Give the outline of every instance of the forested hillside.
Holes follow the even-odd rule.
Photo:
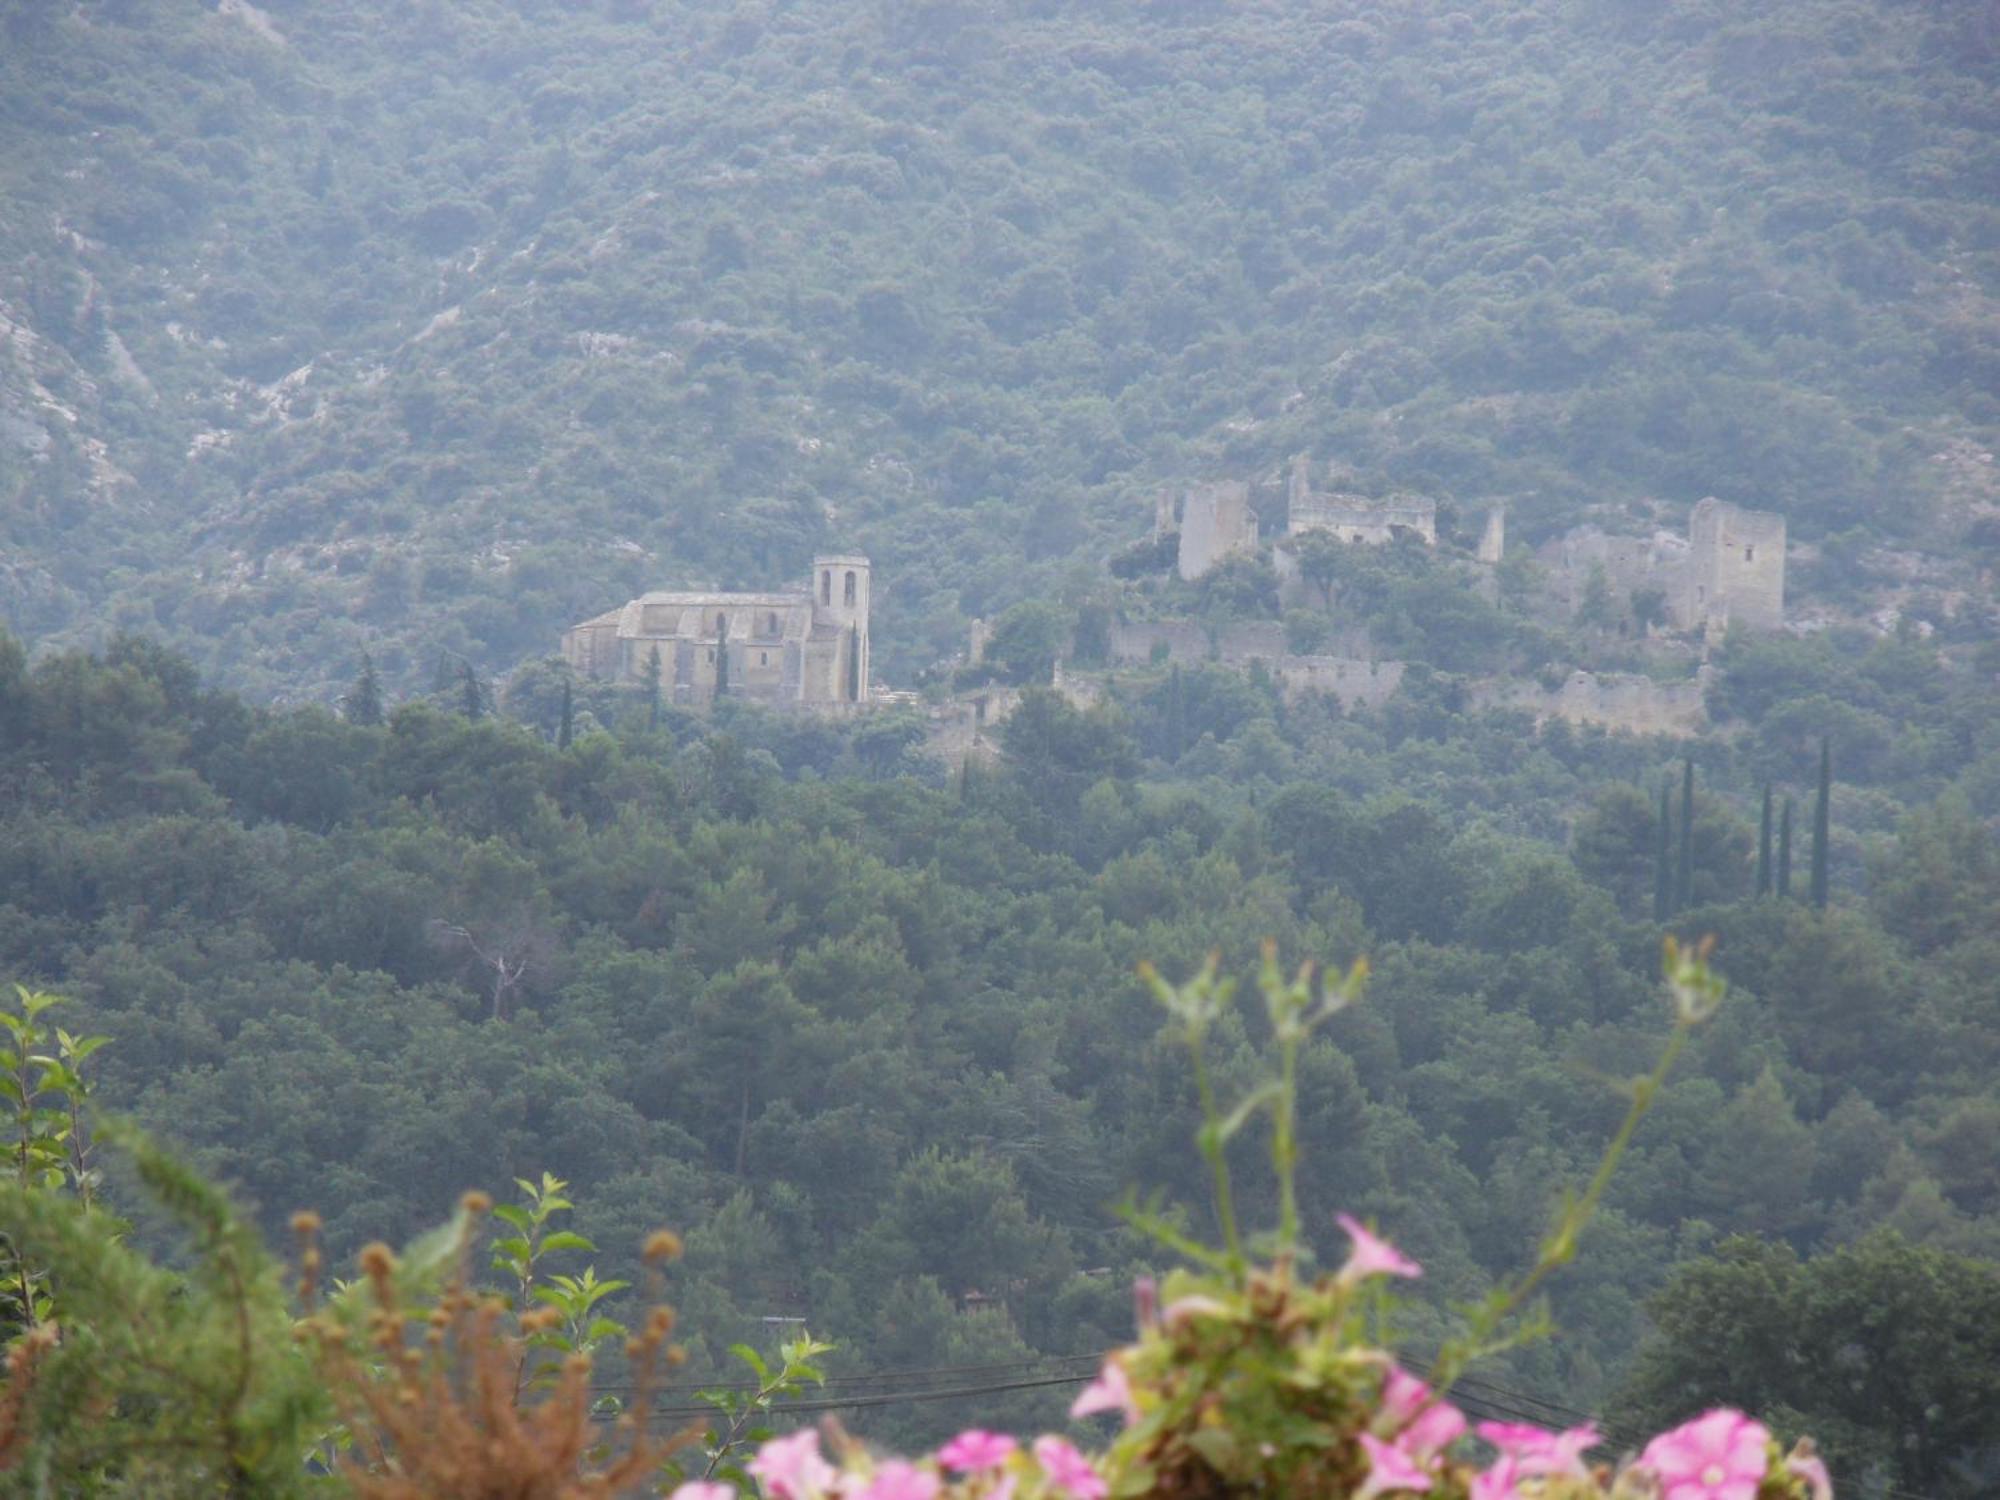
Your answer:
[[[114,624],[166,637],[257,699],[330,697],[369,646],[392,684],[419,685],[447,651],[494,671],[546,651],[561,626],[663,580],[788,581],[819,543],[866,547],[879,564],[878,660],[896,681],[956,646],[962,621],[1056,589],[1144,531],[1152,483],[1256,470],[1303,448],[1458,507],[1502,495],[1529,541],[1597,506],[1637,524],[1708,494],[1788,515],[1803,553],[1794,590],[1979,592],[1995,543],[2000,144],[1991,8],[1912,0],[1806,0],[1781,7],[1556,0],[1499,6],[916,0],[699,5],[673,0],[83,0],[6,7],[0,54],[0,613],[33,639],[101,641]]]
[[[1371,989],[1302,1058],[1305,1235],[1333,1255],[1336,1209],[1375,1215],[1425,1262],[1428,1308],[1468,1298],[1526,1259],[1553,1194],[1592,1162],[1666,1029],[1649,871],[1664,844],[1650,791],[1684,774],[1665,747],[1426,705],[1350,719],[1286,708],[1267,684],[1217,671],[1183,685],[1184,749],[1163,751],[1164,700],[1081,713],[1041,691],[1008,721],[1004,762],[951,780],[909,752],[918,726],[880,718],[843,729],[735,710],[705,721],[628,702],[620,731],[584,730],[566,749],[516,720],[413,700],[374,724],[251,708],[143,640],[36,664],[0,637],[0,973],[75,997],[66,1025],[115,1039],[91,1061],[103,1107],[137,1114],[241,1191],[275,1234],[301,1204],[321,1209],[334,1256],[438,1222],[465,1187],[564,1176],[608,1275],[659,1222],[686,1230],[687,1258],[673,1288],[701,1374],[725,1344],[792,1316],[841,1343],[835,1369],[945,1369],[1100,1350],[1129,1326],[1129,1280],[1156,1252],[1117,1226],[1108,1205],[1133,1184],[1198,1202],[1187,1075],[1133,969],[1144,958],[1179,976],[1212,948],[1243,973],[1268,935],[1288,954],[1373,961]],[[1918,780],[1898,825],[1895,783],[1833,783],[1828,909],[1808,904],[1804,801],[1793,900],[1755,895],[1756,747],[1703,749],[1676,932],[1718,934],[1716,960],[1738,984],[1647,1121],[1579,1265],[1552,1284],[1563,1340],[1524,1351],[1503,1378],[1585,1408],[1610,1390],[1642,1341],[1644,1301],[1678,1263],[1739,1232],[1816,1256],[1885,1225],[1936,1251],[2000,1252],[1994,1073],[2000,1041],[2000,859],[1967,789]],[[1255,1077],[1256,1028],[1232,1021],[1216,1039],[1223,1085]],[[876,1414],[868,1430],[920,1438],[946,1416],[916,1406]],[[1258,1214],[1270,1187],[1247,1141],[1239,1191]],[[1750,704],[1761,658],[1734,657],[1730,682]],[[1903,681],[1880,657],[1840,676]],[[1549,838],[1584,803],[1568,852]]]

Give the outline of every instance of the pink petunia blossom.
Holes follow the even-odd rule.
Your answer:
[[[1109,1491],[1108,1485],[1081,1452],[1065,1439],[1050,1434],[1034,1440],[1033,1454],[1052,1488],[1074,1500],[1103,1500]]]
[[[1638,1461],[1638,1467],[1652,1473],[1661,1483],[1661,1500],[1753,1500],[1768,1468],[1769,1433],[1761,1424],[1732,1408],[1718,1408],[1651,1440]]]
[[[1079,1394],[1069,1411],[1072,1418],[1079,1418],[1098,1413],[1113,1411],[1121,1413],[1126,1426],[1136,1425],[1140,1416],[1129,1380],[1121,1364],[1114,1358],[1107,1358],[1103,1363],[1099,1376]]]
[[[1159,1314],[1158,1284],[1153,1276],[1142,1275],[1135,1278],[1132,1289],[1133,1293],[1135,1324],[1138,1333],[1142,1335],[1157,1322]]]
[[[1804,1442],[1786,1459],[1786,1470],[1806,1483],[1812,1500],[1832,1500],[1833,1491],[1830,1474],[1824,1460]]]
[[[958,1434],[939,1450],[937,1458],[947,1468],[959,1474],[998,1468],[1016,1451],[1018,1444],[1013,1437],[980,1429],[968,1429]]]
[[[1602,1436],[1592,1423],[1557,1433],[1531,1424],[1484,1422],[1477,1427],[1478,1435],[1516,1461],[1520,1473],[1525,1476],[1562,1476],[1585,1478],[1589,1474],[1582,1455],[1602,1442]]]
[[[893,1460],[884,1463],[878,1468],[866,1488],[860,1492],[859,1500],[936,1500],[941,1487],[939,1477],[934,1473],[900,1460]]]
[[[1407,1450],[1424,1456],[1441,1451],[1465,1432],[1467,1424],[1461,1412],[1449,1403],[1435,1399],[1429,1385],[1395,1365],[1391,1365],[1382,1388],[1381,1409],[1398,1441]]]
[[[1387,1442],[1365,1431],[1358,1436],[1370,1460],[1370,1474],[1353,1500],[1374,1500],[1374,1496],[1393,1491],[1425,1492],[1433,1488],[1434,1480],[1413,1455],[1399,1444]]]
[[[810,1427],[764,1443],[746,1468],[760,1481],[773,1500],[818,1500],[836,1478],[836,1471],[821,1455],[819,1433]]]
[[[1420,1265],[1401,1254],[1393,1245],[1377,1236],[1354,1218],[1344,1213],[1337,1216],[1337,1222],[1353,1241],[1352,1250],[1338,1277],[1341,1282],[1351,1285],[1371,1276],[1386,1275],[1413,1278],[1421,1275]]]
[[[682,1483],[671,1492],[667,1500],[735,1500],[736,1492],[734,1486],[726,1483],[696,1480]]]
[[[1503,1452],[1486,1470],[1474,1476],[1469,1488],[1469,1500],[1520,1500],[1518,1482],[1522,1475],[1514,1456]]]

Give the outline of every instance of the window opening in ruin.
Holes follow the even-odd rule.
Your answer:
[[[1754,546],[1747,545],[1744,550],[1744,560],[1747,562],[1754,561]]]
[[[843,604],[848,607],[854,606],[856,602],[857,583],[856,574],[852,571],[848,571],[845,575]]]
[[[716,653],[714,649],[709,649],[706,653],[707,662],[713,664],[716,659]]]
[[[726,633],[727,625],[726,614],[719,611],[716,620],[716,627],[719,636]]]
[[[760,666],[768,665],[768,653],[760,651],[758,655],[758,662]]]
[[[824,570],[822,575],[821,588],[821,605],[829,605],[831,601],[832,581],[832,575],[830,570]]]
[[[778,618],[775,612],[767,613],[766,628],[767,634],[775,635],[778,631]]]

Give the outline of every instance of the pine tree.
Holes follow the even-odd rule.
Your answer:
[[[1694,819],[1694,771],[1691,756],[1684,761],[1679,853],[1675,898],[1676,911],[1686,910],[1692,903],[1692,835]]]
[[[1672,813],[1670,780],[1663,780],[1660,794],[1655,846],[1653,911],[1655,921],[1664,923],[1672,916],[1672,891],[1670,858]]]
[[[1811,873],[1811,899],[1814,907],[1822,910],[1828,905],[1829,889],[1830,780],[1830,741],[1824,736],[1822,740],[1814,828]]]
[[[662,692],[662,660],[658,645],[650,647],[647,668],[648,700],[648,733],[657,732],[660,724]]]
[[[565,750],[571,747],[573,737],[573,709],[572,686],[566,678],[563,687],[557,736],[557,748]]]
[[[382,723],[384,710],[379,681],[370,654],[363,653],[361,674],[342,704],[345,720],[352,724],[372,727]]]
[[[1759,898],[1770,895],[1772,890],[1772,876],[1773,800],[1771,786],[1767,783],[1763,791],[1756,882],[1756,893]]]
[[[716,650],[716,667],[714,697],[719,700],[729,692],[728,622],[726,614],[719,614],[718,619],[718,642]]]
[[[1793,800],[1788,796],[1784,802],[1781,816],[1776,881],[1776,894],[1781,899],[1789,899],[1791,892],[1791,861]]]

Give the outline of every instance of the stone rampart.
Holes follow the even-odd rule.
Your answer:
[[[1694,736],[1708,727],[1705,699],[1709,673],[1705,668],[1695,679],[1663,683],[1639,674],[1593,673],[1579,669],[1572,672],[1554,691],[1531,679],[1490,679],[1473,685],[1470,701],[1475,708],[1510,708],[1530,711],[1538,722],[1550,718],[1642,735]]]

